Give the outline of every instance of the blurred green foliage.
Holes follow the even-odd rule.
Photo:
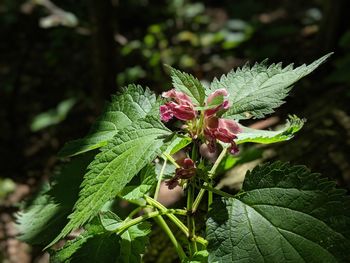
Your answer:
[[[6,197],[7,195],[15,190],[15,184],[12,179],[6,178],[0,178],[0,204],[2,203],[2,199]]]
[[[61,122],[65,119],[67,115],[74,105],[76,101],[74,98],[70,98],[59,103],[56,108],[50,110],[46,112],[41,113],[34,118],[31,124],[31,129],[34,133],[35,132],[53,125],[57,124]]]
[[[194,71],[203,71],[207,72],[211,71],[220,53],[232,51],[242,43],[250,39],[254,31],[253,27],[246,21],[239,19],[225,19],[225,21],[217,21],[213,16],[209,14],[205,4],[200,2],[192,2],[184,0],[172,0],[168,2],[167,9],[169,16],[160,22],[152,24],[148,26],[144,35],[134,39],[121,38],[120,42],[122,46],[121,53],[123,60],[130,61],[136,58],[139,64],[128,68],[118,74],[117,81],[120,86],[125,85],[131,81],[138,81],[141,79],[149,78],[149,73],[154,81],[159,82],[165,82],[163,66],[165,64],[174,65],[179,68]],[[203,61],[206,61],[206,67],[202,68]]]

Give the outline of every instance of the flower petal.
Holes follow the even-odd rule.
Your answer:
[[[170,106],[166,104],[161,106],[160,105],[160,110],[161,120],[165,122],[167,122],[171,119],[172,119],[174,115],[173,114],[171,107],[168,107]]]
[[[170,98],[175,100],[178,104],[182,105],[186,105],[194,107],[194,106],[189,96],[188,97],[185,93],[174,90],[176,89],[172,89],[170,90],[162,93],[162,97],[166,98]]]
[[[204,131],[204,135],[210,143],[214,139],[216,139],[226,143],[232,143],[234,139],[238,138],[237,137],[236,134],[240,132],[241,130],[239,126],[235,121],[226,119],[218,118],[214,116],[215,117],[209,117],[205,119],[205,123],[206,127]]]
[[[237,147],[236,143],[232,142],[230,147],[228,149],[229,153],[233,155],[235,155],[239,152],[239,148]]]
[[[239,133],[241,132],[241,128],[239,127],[238,123],[232,120],[220,118],[218,121],[218,127],[220,128],[227,129],[230,133],[235,134]]]
[[[188,121],[194,119],[196,116],[197,115],[195,110],[190,106],[186,105],[176,105],[172,110],[173,115],[177,118],[184,121]]]
[[[219,96],[224,96],[225,98],[228,94],[227,90],[223,88],[221,89],[219,89],[209,95],[207,99],[207,103],[209,103],[215,98]]]
[[[205,110],[205,116],[211,116],[215,114],[219,111],[222,110],[226,110],[230,107],[229,102],[227,99],[224,99],[222,103],[216,107],[211,109]],[[211,94],[209,96],[206,104],[209,105],[209,103],[219,96],[226,97],[228,94],[229,93],[225,90],[227,89],[219,89],[217,90]]]

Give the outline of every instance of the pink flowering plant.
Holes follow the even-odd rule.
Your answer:
[[[150,250],[155,248],[151,225],[153,221],[164,232],[178,257],[175,262],[348,262],[350,247],[350,206],[344,192],[335,188],[335,184],[301,166],[278,162],[260,165],[247,172],[241,190],[224,191],[217,186],[223,174],[244,160],[245,150],[241,146],[246,143],[268,144],[289,140],[302,128],[304,121],[293,115],[289,117],[284,126],[276,130],[258,130],[246,127],[242,124],[245,119],[260,119],[271,113],[282,104],[295,82],[313,71],[328,58],[329,54],[308,65],[282,67],[281,63],[267,66],[266,62],[233,70],[205,87],[198,79],[191,75],[169,67],[173,85],[171,89],[157,96],[147,88],[131,84],[112,99],[85,137],[66,144],[59,154],[67,163],[60,168],[51,183],[44,186],[38,195],[18,215],[19,238],[29,243],[49,250],[51,262],[154,262],[149,258]],[[159,193],[168,197],[180,192],[184,197],[174,205],[165,204]]]

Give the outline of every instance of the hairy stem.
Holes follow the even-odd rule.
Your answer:
[[[171,221],[179,227],[182,232],[184,232],[188,237],[188,230],[187,228],[175,215],[171,214],[167,214],[167,215]],[[160,210],[161,211],[167,211],[168,209],[162,205],[162,204],[150,197],[146,195],[144,197],[147,203]],[[184,209],[185,213],[184,215],[187,215],[187,213]]]
[[[187,224],[189,235],[188,233],[189,243],[189,249],[191,256],[196,252],[197,252],[197,247],[196,243],[193,239],[193,238],[195,235],[195,223],[194,214],[192,214],[192,208],[194,197],[194,189],[191,183],[188,185],[187,196]]]
[[[220,163],[223,159],[225,156],[227,152],[227,147],[224,147],[222,151],[218,157],[210,171],[208,173],[208,177],[211,179],[213,179],[216,171]]]
[[[193,241],[193,237],[196,235],[195,230],[196,229],[195,224],[195,218],[193,213],[192,212],[192,208],[194,200],[195,191],[193,183],[191,179],[189,181],[188,179],[187,196],[187,225],[189,232],[189,249],[191,257],[196,251],[197,253],[197,245],[195,241]],[[191,159],[195,162],[197,161],[198,155],[198,145],[194,139],[191,155]]]
[[[213,201],[213,192],[209,190],[208,193],[208,212],[211,208],[211,205]],[[212,184],[210,184],[212,183],[208,184],[209,188],[212,188]]]
[[[185,237],[189,237],[189,231],[187,227],[173,214],[166,214],[166,215],[175,225],[179,227],[179,229],[187,236]],[[147,203],[156,208],[160,210],[160,211],[164,211],[168,210],[167,208],[162,205],[162,204],[150,197],[146,195],[144,197]],[[203,237],[197,236],[195,236],[191,239],[205,246],[207,246],[208,242]],[[186,210],[182,210],[176,209],[176,214],[183,215],[187,215],[187,211]]]
[[[182,262],[187,258],[185,253],[182,247],[165,221],[162,216],[158,216],[154,218],[154,219],[163,230],[166,233],[173,244],[180,258],[181,262]]]
[[[208,175],[209,179],[213,179],[217,168],[222,160],[225,156],[227,151],[227,148],[225,147],[220,154],[214,164],[210,171],[209,170]],[[193,204],[192,211],[192,213],[195,213],[205,193],[205,188],[202,188],[196,198]],[[205,187],[209,186],[208,185],[208,183],[206,182],[202,185]],[[208,204],[209,206],[209,203]]]
[[[120,234],[126,230],[130,227],[148,219],[162,215],[167,214],[172,214],[176,213],[176,209],[168,209],[165,211],[159,211],[159,210],[148,213],[140,216],[133,219],[129,219],[128,221],[125,221],[114,231],[118,234]]]
[[[163,152],[163,158],[168,160],[177,168],[181,167],[177,164],[175,159],[169,154],[165,152]]]
[[[160,187],[163,176],[167,163],[167,159],[165,158],[164,157],[164,162],[160,172],[156,188],[154,196],[154,199],[157,200],[159,195]]]
[[[145,206],[142,206],[138,207],[132,211],[131,212],[124,221],[127,221],[132,220],[133,216],[140,212],[141,210],[145,209]]]

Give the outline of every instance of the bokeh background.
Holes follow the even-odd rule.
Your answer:
[[[254,0],[166,0],[162,1],[142,0],[90,0],[86,1],[70,0],[1,0],[0,5],[0,163],[0,262],[47,262],[47,255],[15,239],[16,230],[13,226],[14,215],[18,210],[22,201],[32,196],[43,182],[47,180],[59,161],[56,154],[65,142],[85,135],[106,101],[124,85],[136,83],[149,87],[157,93],[170,88],[171,84],[164,63],[193,74],[204,82],[210,83],[213,78],[247,62],[253,63],[268,58],[271,63],[283,61],[284,65],[308,63],[331,51],[336,52],[329,61],[296,85],[286,103],[272,116],[262,122],[251,121],[247,123],[262,128],[273,128],[283,122],[289,112],[309,120],[293,141],[261,148],[260,161],[278,159],[306,165],[311,169],[337,181],[338,185],[350,189],[350,105],[350,21],[348,17],[350,2],[345,0]]]

